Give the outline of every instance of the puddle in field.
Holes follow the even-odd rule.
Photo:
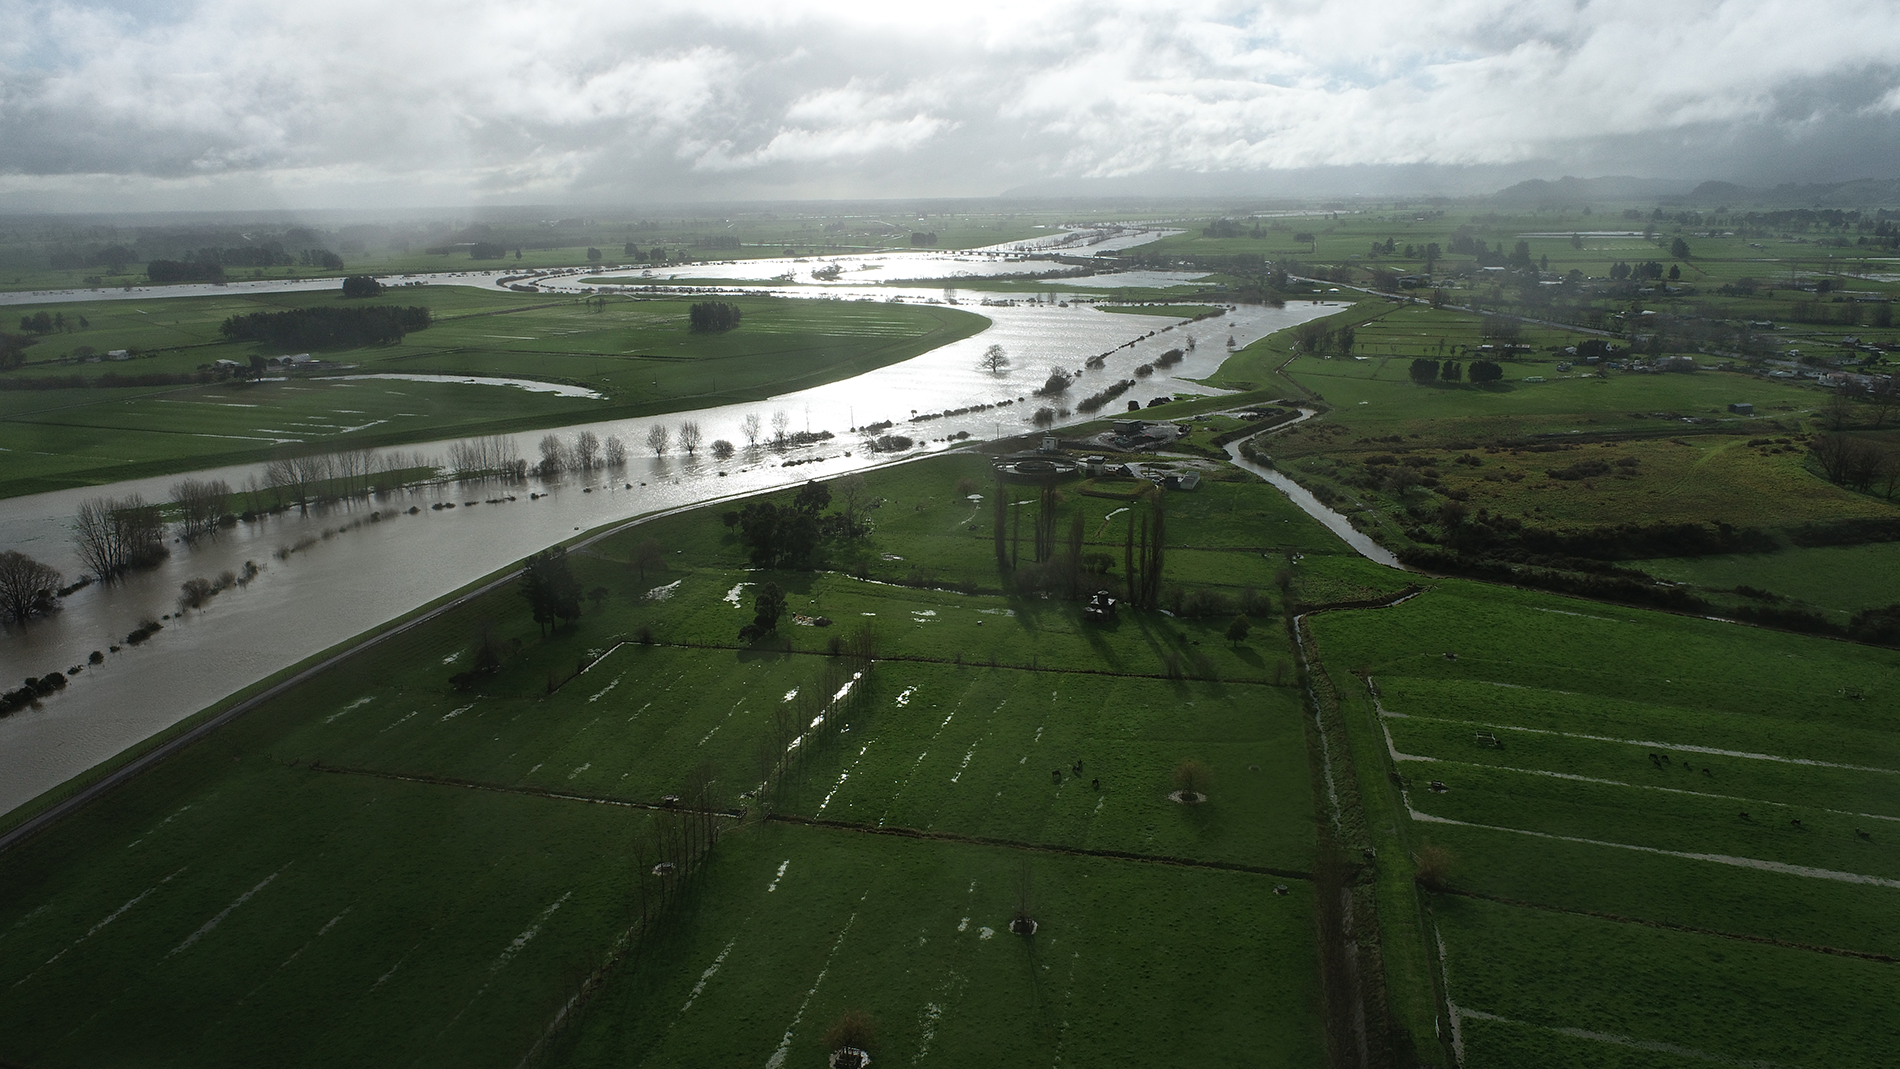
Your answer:
[[[743,581],[735,584],[722,598],[735,608],[741,608],[742,592],[744,587],[752,584]]]
[[[967,768],[971,761],[977,744],[973,743],[963,759],[959,767],[958,772],[951,777],[950,782],[955,783],[959,782],[962,774]]]
[[[905,706],[909,703],[910,698],[916,689],[915,685],[906,688],[895,697],[895,704],[900,707]]]
[[[356,700],[325,719],[324,723],[329,724],[347,713],[364,705],[374,700],[374,696],[366,696]]]
[[[670,599],[684,579],[665,585],[656,587],[648,591],[645,596],[646,600],[657,601],[662,601]]]
[[[682,1006],[681,1013],[688,1011],[700,995],[712,977],[716,974],[736,943],[735,939],[726,945],[717,956],[709,967],[704,972],[692,990],[686,1003]],[[781,875],[784,870],[781,866]]]

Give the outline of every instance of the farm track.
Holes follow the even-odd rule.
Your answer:
[[[1892,955],[1777,939],[1771,937],[1725,931],[1625,915],[1546,904],[1479,892],[1446,888],[1435,892],[1442,895],[1478,900],[1543,912],[1575,916],[1704,936],[1721,938],[1807,952],[1854,958],[1890,964],[1900,964],[1900,958]]]

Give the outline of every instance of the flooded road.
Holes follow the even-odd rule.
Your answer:
[[[909,454],[948,449],[959,432],[984,440],[1033,430],[1034,391],[1054,365],[1079,370],[1086,359],[1109,352],[1104,368],[1084,372],[1066,396],[1070,405],[1194,336],[1198,345],[1178,366],[1145,379],[1126,398],[1216,392],[1184,380],[1211,375],[1226,358],[1229,336],[1239,345],[1337,309],[1324,303],[1240,308],[1218,319],[1176,326],[1172,318],[1110,313],[1049,299],[1049,303],[960,304],[991,319],[988,330],[893,366],[782,397],[642,419],[573,425],[557,432],[568,438],[583,429],[623,438],[634,455],[626,468],[509,487],[437,485],[309,514],[287,513],[231,529],[196,546],[176,545],[164,565],[111,587],[96,585],[74,593],[55,616],[0,636],[0,680],[64,670],[122,640],[140,621],[175,611],[180,583],[256,563],[263,570],[248,587],[227,591],[135,648],[130,646],[74,677],[65,691],[0,722],[0,812],[11,808],[249,684],[411,610],[578,531],[664,509],[827,478],[893,459],[868,452],[852,427],[892,421],[890,432],[917,440]],[[71,517],[85,498],[142,493],[149,502],[167,500],[175,475],[0,501],[0,545],[28,553],[75,577],[83,573],[70,539]],[[637,455],[650,424],[700,423],[707,441],[724,438],[741,446],[731,460]],[[830,430],[835,438],[785,453],[745,448],[744,417],[755,414],[768,430],[781,413],[790,430]],[[942,290],[876,289],[798,292],[821,299],[941,300]],[[1003,344],[1014,364],[1000,376],[980,369],[977,359],[990,344]],[[192,473],[242,486],[261,464]],[[911,417],[1006,400],[1012,405],[913,423]],[[435,441],[399,450],[444,458],[450,443]],[[527,458],[545,430],[512,436]]]

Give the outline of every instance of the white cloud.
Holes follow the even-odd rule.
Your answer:
[[[0,189],[120,189],[114,177],[310,191],[300,176],[325,175],[324,188],[378,190],[405,173],[466,196],[589,197],[638,185],[644,196],[671,197],[845,186],[856,192],[986,194],[1023,179],[1375,165],[1585,164],[1606,145],[1618,145],[1614,165],[1659,173],[1685,165],[1675,147],[1687,140],[1726,145],[1735,169],[1770,167],[1787,144],[1819,145],[1900,113],[1900,75],[1887,54],[1900,33],[1900,9],[1881,0],[1836,0],[1822,17],[1790,0],[1449,0],[1429,5],[1391,0],[985,3],[921,11],[886,3],[583,6],[564,2],[270,5],[217,0],[140,19],[97,3],[15,0],[0,18]]]

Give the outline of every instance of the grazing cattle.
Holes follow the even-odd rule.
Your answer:
[[[1797,829],[1801,829],[1805,827],[1799,818],[1791,819],[1791,826]]]
[[[1092,789],[1098,792],[1101,790],[1099,777],[1092,780]]]
[[[1739,815],[1741,820],[1748,821],[1751,819],[1749,813],[1745,811],[1741,811]]]
[[[1074,774],[1079,776],[1083,770],[1083,763],[1079,758],[1072,764],[1072,770]]]
[[[1871,840],[1871,837],[1870,833],[1857,827],[1855,830],[1856,835],[1862,839]]]
[[[1052,782],[1056,784],[1061,784],[1062,774],[1058,768],[1057,770],[1052,770]]]

